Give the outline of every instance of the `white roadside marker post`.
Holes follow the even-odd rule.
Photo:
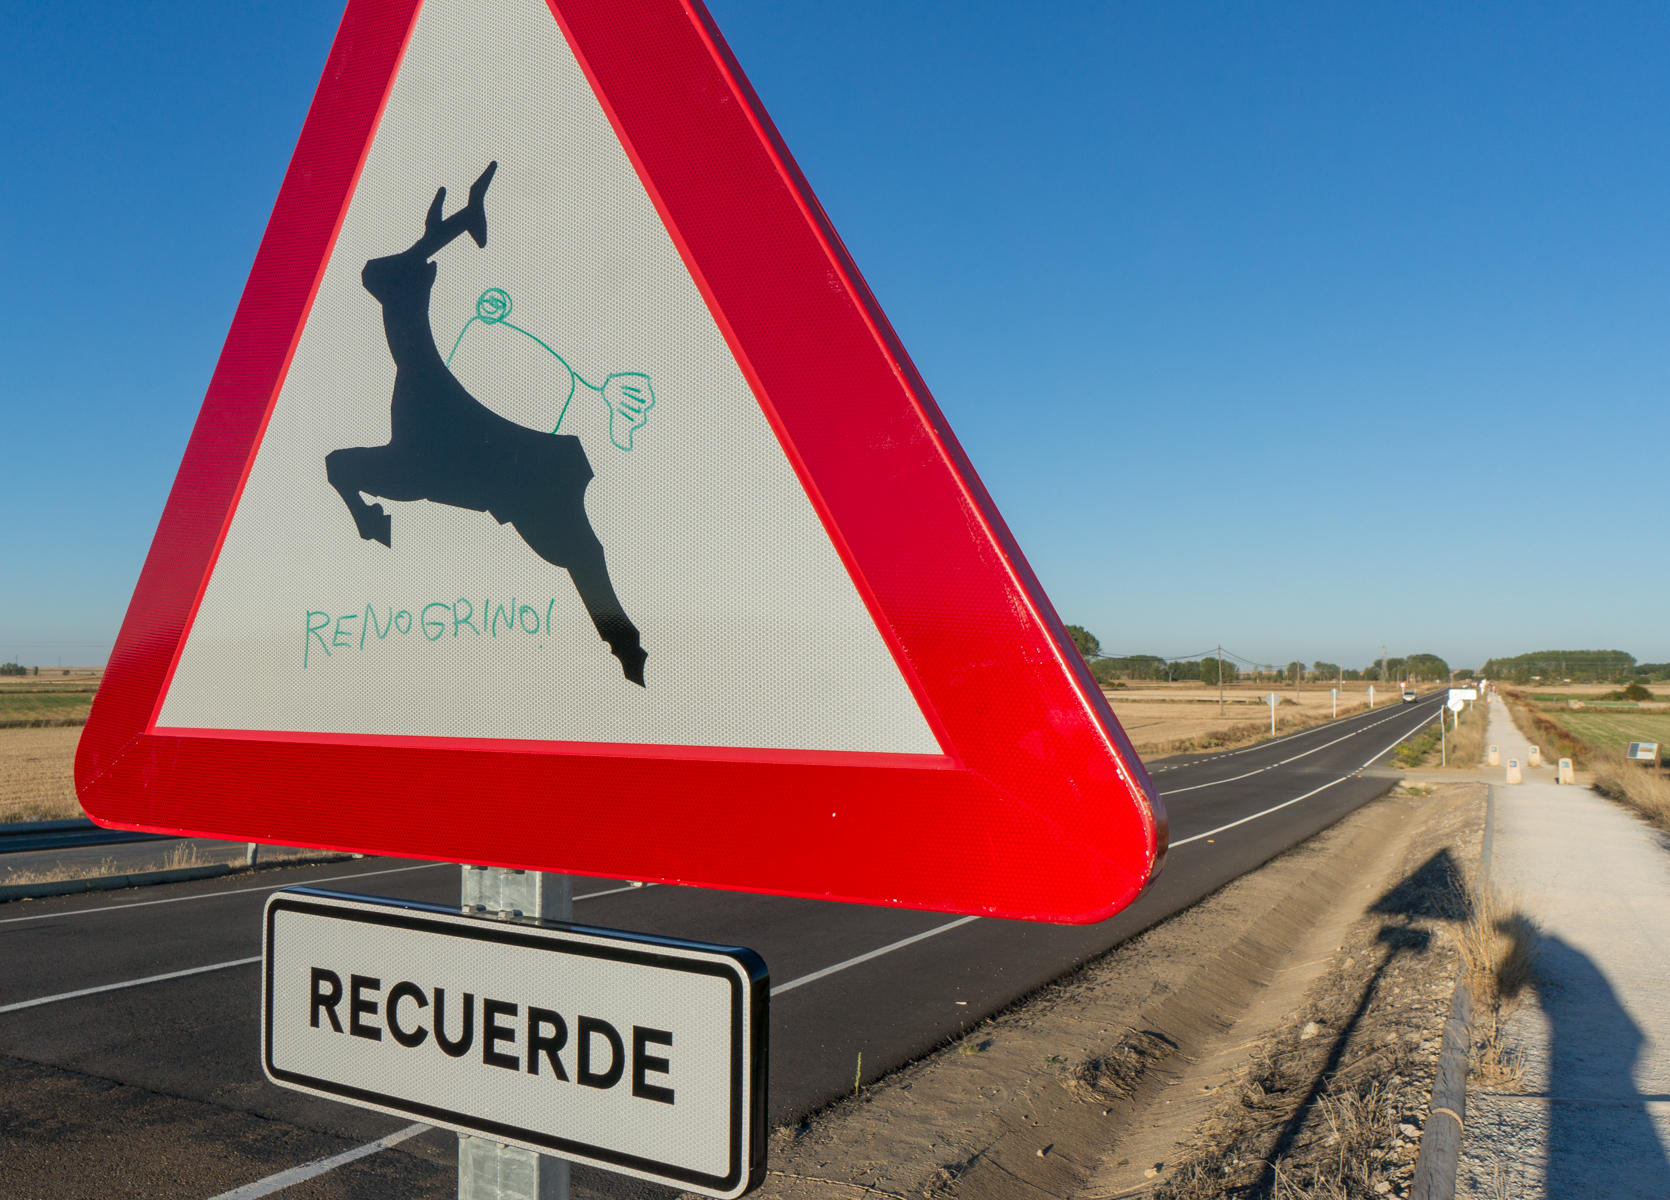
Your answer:
[[[490,1139],[459,1133],[457,1200],[570,1200],[570,1162]],[[558,921],[572,921],[572,877],[568,875],[461,865],[461,909],[467,915],[507,921],[519,918]]]

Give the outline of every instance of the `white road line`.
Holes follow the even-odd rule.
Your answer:
[[[1329,727],[1343,721],[1353,720],[1357,717],[1370,715],[1366,712],[1326,722],[1291,734],[1266,740],[1220,754],[1194,760],[1190,762],[1158,766],[1150,774],[1155,774],[1197,766],[1206,763],[1257,751],[1315,733],[1329,731]],[[1381,720],[1361,727],[1357,732],[1382,724],[1401,715],[1401,708]],[[1437,697],[1435,692],[1431,697],[1422,698],[1421,704]]]
[[[1300,796],[1208,831],[1170,843],[1168,849],[1174,849],[1215,835],[1290,806],[1320,793],[1357,774],[1402,742],[1411,734],[1435,718],[1426,718],[1407,733],[1373,755],[1355,770]]]
[[[131,902],[70,911],[46,913],[22,917],[0,918],[0,924],[24,922],[48,919],[93,915],[132,908],[220,898],[256,892],[280,890],[295,885],[291,883],[278,883],[265,886],[240,888],[223,891],[145,901]],[[346,880],[448,866],[456,866],[457,864],[435,862],[412,866],[333,876],[315,881],[313,886]]]
[[[70,999],[163,981],[262,962],[261,955],[248,958],[240,959],[110,984],[102,985],[45,997],[11,1003],[0,1007],[1,1014]]]
[[[226,891],[119,904],[73,911],[38,914],[24,917],[0,918],[0,924],[97,914],[131,908],[219,898],[255,892],[280,890],[295,885],[290,882],[260,887],[237,888]],[[352,879],[442,867],[457,867],[456,863],[432,862],[412,866],[333,876],[303,886],[317,886]],[[575,897],[577,900],[643,889],[629,886]],[[649,882],[641,887],[659,886]]]
[[[857,965],[980,919],[971,915],[909,937],[773,987],[770,993],[773,997]]]
[[[1342,782],[1350,775],[1338,778],[1311,791],[1282,803],[1211,830],[1170,843],[1169,849],[1174,849],[1202,839],[1210,837],[1261,817],[1275,812],[1309,798]]]
[[[331,1157],[282,1171],[258,1181],[222,1193],[211,1200],[253,1200],[257,1197],[266,1196],[390,1147],[429,1130],[430,1126],[418,1122],[378,1140]]]
[[[0,1014],[65,1000],[187,976],[210,972],[262,962],[262,955],[252,957],[88,988],[0,1006]],[[629,886],[573,897],[577,901],[642,889]],[[247,891],[276,889],[242,889]],[[890,947],[874,953],[885,953]],[[410,870],[418,868],[401,868],[397,870]],[[369,874],[380,874],[389,872],[370,872]],[[428,864],[433,865],[456,865],[452,864]]]
[[[1301,753],[1279,761],[1266,767],[1257,769],[1242,775],[1160,792],[1162,797],[1238,781],[1283,766],[1326,748],[1359,735],[1395,719],[1404,714],[1398,713],[1366,725],[1345,735]],[[1263,743],[1266,747],[1272,743]]]

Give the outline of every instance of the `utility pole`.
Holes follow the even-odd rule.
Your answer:
[[[1223,660],[1221,642],[1217,647],[1218,677],[1219,689],[1220,695],[1219,699],[1220,705],[1220,717],[1224,715],[1224,693]]]

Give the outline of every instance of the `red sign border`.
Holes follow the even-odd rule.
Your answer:
[[[86,811],[103,825],[1062,922],[1099,921],[1128,904],[1160,868],[1167,820],[1153,785],[938,408],[707,13],[695,0],[550,0],[550,7],[946,754],[928,756],[161,729],[154,722],[286,373],[417,16],[421,0],[350,0],[76,756],[77,787]],[[657,61],[655,91],[640,86],[645,52]],[[461,828],[460,806],[482,817]]]

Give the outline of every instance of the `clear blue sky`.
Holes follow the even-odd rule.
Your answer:
[[[1670,373],[1670,10],[1654,5],[1223,5],[714,0],[713,12],[1065,618],[1089,626],[1110,651],[1184,654],[1218,643],[1254,660],[1364,663],[1380,653],[1437,652],[1457,667],[1533,649],[1611,647],[1670,661],[1659,499]],[[338,4],[14,5],[0,53],[7,236],[0,244],[0,328],[8,368],[0,382],[1,655],[34,664],[101,662],[118,627],[335,31]]]

